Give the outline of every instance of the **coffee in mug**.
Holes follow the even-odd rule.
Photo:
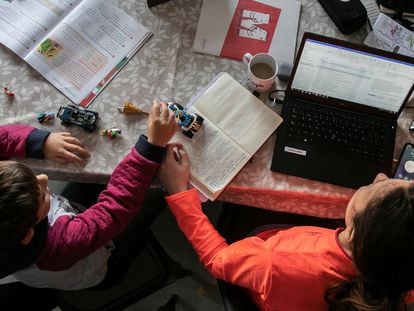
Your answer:
[[[249,53],[246,53],[243,57],[243,63],[247,64],[248,70],[248,84],[250,88],[259,92],[265,92],[269,90],[272,86],[274,82],[277,75],[278,69],[278,63],[274,57],[269,54],[265,53],[259,53],[253,56]]]

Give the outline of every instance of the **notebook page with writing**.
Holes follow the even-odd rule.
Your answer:
[[[201,115],[204,119],[203,125],[193,138],[188,138],[180,132],[175,135],[171,141],[183,144],[189,155],[191,163],[191,170],[190,183],[211,200],[215,199],[225,188],[266,140],[282,122],[281,117],[274,112],[228,74],[222,73],[194,100],[189,111]]]

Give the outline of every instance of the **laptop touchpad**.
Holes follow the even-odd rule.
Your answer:
[[[324,151],[313,150],[311,159],[312,170],[315,174],[326,178],[336,180],[334,179],[346,180],[348,177],[349,162],[347,158],[336,153],[332,153]]]

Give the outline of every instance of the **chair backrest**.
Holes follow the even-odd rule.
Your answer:
[[[218,287],[221,295],[224,307],[226,311],[254,311],[259,310],[258,308],[252,301],[248,296],[244,289],[240,287],[226,282],[221,280],[217,280]]]

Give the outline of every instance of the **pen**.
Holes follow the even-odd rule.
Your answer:
[[[173,155],[175,160],[180,163],[181,161],[181,157],[177,147],[174,147],[173,150]]]

